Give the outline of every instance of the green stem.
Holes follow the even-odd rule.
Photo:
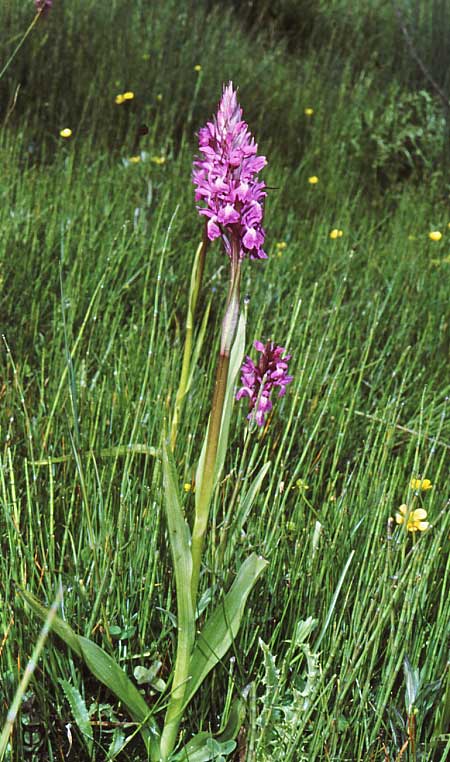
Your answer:
[[[38,12],[29,26],[24,35],[5,64],[3,68],[0,73],[0,80],[4,74],[17,54],[38,20],[41,15],[42,11],[38,11]]]
[[[180,416],[183,403],[188,387],[194,328],[194,320],[197,303],[203,277],[205,258],[208,242],[205,225],[203,239],[196,252],[192,269],[189,298],[188,308],[186,320],[186,332],[180,381],[176,397],[174,411],[171,425],[170,442],[170,446],[173,453],[175,447]]]
[[[234,245],[232,256],[231,267],[231,279],[225,314],[222,324],[221,345],[212,402],[203,470],[201,482],[198,488],[198,493],[191,545],[192,561],[191,595],[194,612],[196,608],[203,544],[208,521],[211,499],[215,484],[215,468],[227,382],[231,348],[235,337],[239,316],[240,270],[239,249]]]

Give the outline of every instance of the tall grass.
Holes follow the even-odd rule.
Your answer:
[[[190,180],[195,131],[213,110],[223,82],[233,76],[247,117],[269,162],[266,216],[269,262],[247,263],[242,284],[248,295],[248,340],[273,338],[291,351],[294,382],[277,407],[266,433],[247,439],[244,408],[236,404],[226,473],[214,502],[201,591],[230,584],[241,559],[254,549],[269,560],[268,571],[253,594],[234,648],[192,706],[184,728],[185,737],[202,728],[218,728],[217,714],[233,692],[248,691],[248,711],[236,760],[440,760],[450,759],[448,649],[449,593],[449,427],[448,216],[443,175],[430,143],[422,147],[430,162],[389,174],[379,186],[372,160],[354,141],[365,112],[380,103],[379,83],[384,76],[370,56],[362,68],[354,67],[334,39],[331,48],[289,53],[289,42],[241,25],[235,12],[202,4],[117,2],[55,7],[24,46],[0,85],[5,105],[17,101],[0,133],[0,303],[3,344],[0,356],[1,714],[5,717],[41,628],[16,594],[17,586],[29,589],[50,605],[61,580],[65,589],[63,615],[75,630],[98,641],[132,676],[134,668],[162,661],[159,677],[169,680],[174,639],[173,588],[163,521],[161,465],[155,453],[178,386],[190,268],[200,234]],[[10,742],[10,760],[71,759],[108,759],[107,748],[124,742],[129,718],[52,636],[46,644]],[[213,248],[208,254],[202,303],[212,302],[206,342],[180,429],[175,458],[185,483],[193,479],[212,386],[215,327],[226,296],[222,254]],[[416,750],[408,737],[405,656],[425,684],[440,682],[416,703]],[[12,1],[2,7],[2,59],[29,22],[33,10]],[[402,502],[425,506],[432,529],[414,536],[389,522]],[[254,473],[269,459],[272,464],[252,515],[245,514],[245,493]],[[71,687],[87,707],[95,741],[91,748],[79,728]],[[298,622],[310,617],[318,621],[307,639],[316,670],[296,641]],[[423,475],[433,482],[431,490],[415,498],[409,480]],[[137,736],[121,752],[120,759],[144,759]],[[128,88],[136,92],[131,108],[115,105],[114,96]],[[70,142],[58,137],[64,125],[75,131]],[[147,684],[146,695],[159,708],[158,692]],[[143,122],[149,130],[136,147],[136,131]],[[192,494],[185,492],[185,513],[193,515]],[[428,231],[442,230],[442,241],[430,241]],[[334,227],[344,230],[341,239],[328,237]],[[126,161],[142,151],[139,164]]]

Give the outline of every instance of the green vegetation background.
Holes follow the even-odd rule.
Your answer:
[[[174,638],[174,594],[162,516],[161,467],[145,448],[157,447],[178,386],[190,265],[201,233],[190,178],[196,131],[214,111],[224,82],[233,79],[248,123],[268,161],[266,218],[268,262],[246,262],[243,287],[248,296],[248,352],[254,338],[272,338],[292,352],[293,385],[277,404],[269,429],[244,448],[245,404],[236,405],[226,474],[215,501],[201,589],[228,587],[240,562],[254,549],[269,560],[268,570],[255,591],[233,650],[191,708],[184,729],[186,736],[202,728],[217,728],[224,704],[250,684],[249,709],[236,760],[395,760],[444,760],[450,758],[450,685],[448,668],[449,568],[448,564],[450,431],[448,409],[450,231],[448,158],[449,138],[450,7],[447,0],[402,3],[307,0],[245,3],[54,0],[52,11],[40,19],[0,81],[0,315],[3,346],[0,355],[0,601],[0,721],[4,718],[41,627],[15,594],[15,585],[26,586],[49,605],[61,578],[65,587],[64,615],[71,625],[113,653],[127,671],[161,661],[160,678],[169,678]],[[49,638],[12,739],[11,760],[60,760],[73,743],[69,758],[87,760],[85,742],[75,723],[62,679],[80,691],[94,725],[95,759],[104,760],[126,717],[53,636]],[[212,303],[206,344],[184,414],[176,455],[182,488],[193,476],[207,416],[226,281],[226,263],[218,246],[209,251],[202,306]],[[0,57],[3,66],[33,18],[33,3],[5,0],[0,10]],[[401,504],[426,508],[431,529],[414,535],[388,522]],[[273,462],[251,517],[239,512],[248,480],[267,459]],[[411,740],[411,708],[405,695],[404,656],[420,674],[421,692],[414,697],[416,749]],[[294,642],[299,620],[318,620],[309,640],[313,661]],[[433,490],[415,496],[409,480],[429,477]],[[121,752],[120,759],[143,759],[137,739]],[[136,94],[129,104],[116,105],[115,96],[129,89]],[[157,693],[147,685],[148,701],[160,707]],[[261,648],[259,636],[268,646],[278,672]],[[192,514],[192,493],[185,493],[185,508]],[[65,141],[58,133],[68,126],[74,133]],[[335,227],[344,233],[334,241],[328,235]],[[443,238],[430,241],[429,232],[439,230]]]

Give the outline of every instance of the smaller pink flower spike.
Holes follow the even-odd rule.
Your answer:
[[[257,366],[248,355],[241,368],[241,381],[243,385],[236,395],[237,401],[243,397],[248,397],[250,411],[247,417],[251,420],[255,420],[258,426],[264,426],[267,415],[273,407],[270,397],[274,386],[279,388],[278,397],[284,396],[288,384],[292,381],[294,377],[287,375],[288,365],[291,355],[285,354],[286,350],[280,346],[275,346],[271,340],[264,345],[262,342],[255,340],[254,347],[261,355]]]

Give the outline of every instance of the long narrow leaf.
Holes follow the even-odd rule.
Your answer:
[[[69,625],[58,617],[55,617],[52,623],[52,629],[79,657],[83,659],[92,674],[112,692],[126,707],[132,719],[141,726],[140,731],[146,745],[150,752],[152,759],[159,759],[159,730],[154,719],[150,715],[150,710],[141,694],[136,687],[110,655],[87,638],[76,634]],[[48,611],[29,591],[19,590],[21,595],[36,614],[45,621]]]
[[[162,459],[163,467],[164,501],[175,576],[177,604],[177,651],[172,683],[172,689],[161,738],[161,757],[165,760],[174,747],[184,703],[184,698],[190,676],[190,659],[195,637],[195,621],[191,593],[192,563],[190,536],[190,531],[183,512],[178,494],[176,473],[172,453],[168,448],[163,434]]]
[[[245,348],[245,330],[246,324],[245,315],[241,313],[238,324],[236,333],[231,352],[227,380],[227,386],[223,409],[221,426],[215,466],[215,484],[219,479],[225,459],[227,447],[231,417],[234,401],[235,383],[237,375],[241,366]],[[208,424],[196,471],[196,498],[200,493],[200,486],[203,476],[204,462],[208,437],[209,422]]]
[[[232,586],[207,621],[202,631],[199,635],[192,655],[190,671],[191,678],[185,696],[185,706],[190,701],[207,675],[223,657],[231,645],[239,629],[248,596],[259,577],[265,569],[268,562],[255,554],[252,554],[242,565]]]

